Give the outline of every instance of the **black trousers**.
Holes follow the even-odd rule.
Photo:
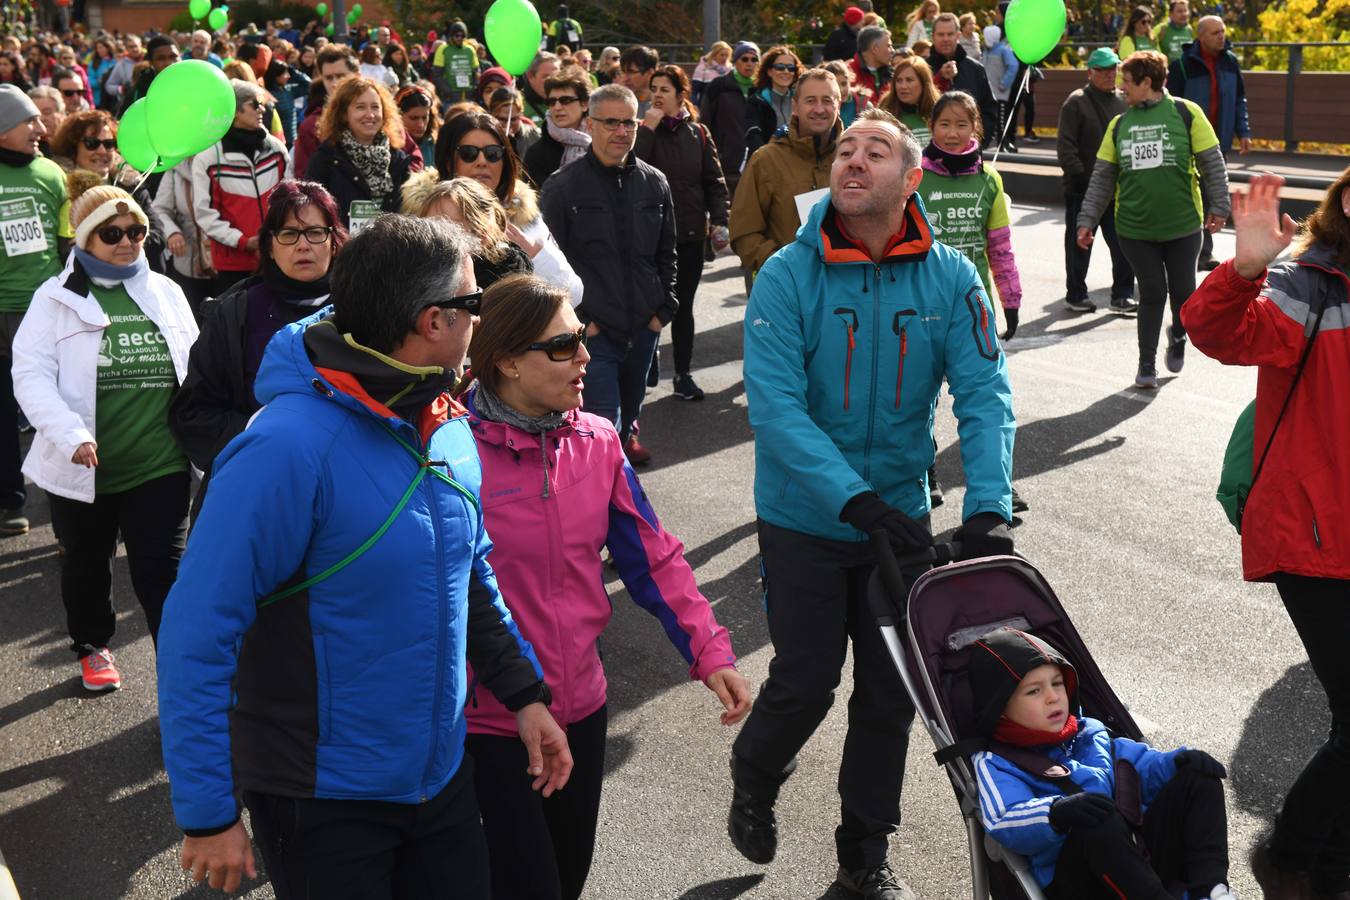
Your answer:
[[[1085,300],[1089,292],[1086,282],[1092,249],[1083,249],[1077,245],[1077,219],[1082,207],[1083,197],[1065,194],[1066,215],[1065,228],[1066,296],[1069,301]],[[1099,227],[1110,254],[1112,266],[1112,284],[1110,296],[1112,300],[1125,300],[1134,298],[1134,273],[1120,245],[1114,222],[1114,204],[1110,204],[1100,220]]]
[[[869,544],[832,541],[780,528],[760,520],[758,527],[768,626],[774,650],[768,676],[733,746],[733,771],[736,784],[761,800],[773,802],[797,755],[832,706],[850,641],[853,649],[853,689],[848,702],[848,726],[838,778],[842,821],[835,831],[839,863],[849,870],[880,865],[887,857],[888,838],[900,825],[900,798],[910,731],[915,711],[867,608],[866,588],[876,562]]]
[[[676,374],[690,374],[691,362],[695,331],[693,308],[695,296],[700,283],[704,265],[704,241],[681,242],[677,247],[676,294],[679,306],[671,324],[672,345]]]
[[[1350,890],[1350,818],[1345,801],[1350,795],[1350,680],[1350,657],[1345,650],[1350,631],[1350,581],[1281,574],[1274,576],[1280,596],[1306,649],[1313,670],[1326,693],[1333,719],[1328,739],[1305,766],[1285,798],[1270,845],[1270,858],[1280,869],[1311,872],[1314,889],[1329,894]]]
[[[519,738],[470,733],[465,747],[475,760],[475,783],[488,845],[491,875],[491,894],[494,900],[577,900],[582,893],[592,862],[604,772],[607,711],[605,707],[566,728],[568,741],[575,765],[567,786],[547,799],[531,788],[527,772],[527,753]]]
[[[109,643],[115,631],[115,614],[112,598],[112,567],[119,533],[125,545],[133,590],[145,614],[152,641],[156,641],[165,599],[174,582],[186,542],[190,476],[185,471],[150,480],[128,491],[98,494],[92,504],[49,494],[52,523],[66,551],[62,559],[61,588],[71,646],[81,657]]]
[[[250,813],[255,839],[278,900],[481,900],[488,899],[487,851],[473,790],[473,762],[466,756],[453,780],[430,801],[419,804],[291,798],[245,791],[242,798]]]
[[[1137,335],[1140,364],[1151,364],[1155,362],[1164,313],[1170,297],[1172,336],[1179,338],[1186,336],[1180,317],[1180,309],[1196,288],[1196,269],[1201,240],[1201,230],[1166,242],[1145,241],[1119,236],[1121,247],[1139,282],[1139,308],[1137,322]]]
[[[1092,828],[1070,830],[1062,847],[1053,880],[1046,892],[1050,900],[1081,900],[1098,897],[1107,900],[1171,900],[1186,888],[1192,897],[1206,897],[1216,884],[1228,882],[1227,824],[1222,781],[1180,769],[1175,777],[1159,791],[1144,816],[1141,834],[1143,850],[1136,844],[1134,833],[1119,812]]]
[[[22,460],[18,430],[19,408],[14,396],[11,370],[12,366],[12,342],[24,313],[0,313],[0,510],[21,509],[26,503],[25,481],[21,471]]]

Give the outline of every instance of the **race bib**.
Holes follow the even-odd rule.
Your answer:
[[[39,214],[36,200],[30,196],[8,201],[0,201],[0,237],[2,235],[7,258],[48,251],[49,246]]]
[[[579,41],[579,34],[574,30],[568,29],[566,33],[566,39],[569,45],[576,45]]]
[[[1163,158],[1163,143],[1161,139],[1137,141],[1132,142],[1131,151],[1131,169],[1136,170],[1145,170],[1161,167]]]
[[[454,74],[454,85],[456,89],[465,90],[470,89],[470,78],[468,72],[458,72]]]
[[[809,216],[812,209],[819,200],[829,195],[830,189],[826,187],[793,196],[800,223],[804,223]]]
[[[355,235],[372,223],[374,219],[380,215],[382,211],[379,202],[365,200],[353,200],[349,209],[349,226],[348,230],[350,235]]]

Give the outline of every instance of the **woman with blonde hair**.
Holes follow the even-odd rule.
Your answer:
[[[729,43],[720,40],[713,43],[708,53],[702,57],[695,68],[691,80],[692,87],[691,100],[696,106],[700,103],[707,84],[731,71],[730,57],[733,49]]]
[[[403,149],[405,138],[401,116],[387,88],[382,83],[358,74],[341,82],[325,106],[317,129],[321,143],[306,167],[306,179],[323,185],[336,201],[344,226],[353,234],[357,233],[381,213],[398,211],[402,186],[415,168],[414,161]]]
[[[120,535],[126,547],[132,586],[145,615],[152,642],[157,636],[162,609],[185,546],[190,483],[189,462],[169,433],[167,409],[186,372],[188,353],[199,331],[181,289],[168,278],[150,271],[143,247],[150,220],[130,193],[83,171],[71,176],[69,220],[76,236],[63,272],[38,287],[12,346],[14,394],[36,431],[23,473],[49,493],[52,522],[63,544],[61,590],[71,648],[78,656],[83,686],[90,691],[114,691],[122,683],[109,647],[117,619],[112,601],[112,565]]]
[[[890,85],[878,105],[893,115],[912,132],[921,147],[926,147],[931,138],[930,120],[933,109],[940,96],[934,84],[931,69],[922,57],[911,55],[896,61]]]
[[[402,214],[424,218],[442,218],[458,225],[479,242],[473,256],[476,284],[484,290],[502,278],[516,274],[533,274],[534,267],[528,254],[508,238],[508,221],[504,208],[494,194],[476,180],[468,177],[458,177],[442,182],[436,169],[427,169],[409,179],[402,189]]]
[[[912,47],[920,40],[932,42],[934,23],[941,10],[938,0],[925,0],[906,17],[907,36],[906,47]]]

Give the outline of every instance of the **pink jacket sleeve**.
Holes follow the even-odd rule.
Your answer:
[[[683,557],[683,544],[662,528],[632,468],[624,460],[614,482],[610,499],[607,544],[623,581],[635,603],[657,618],[671,641],[690,665],[690,677],[702,681],[717,670],[736,666],[728,631],[717,622],[709,602],[698,589],[691,568]]]
[[[987,254],[992,277],[1004,309],[1020,309],[1022,294],[1020,279],[1012,247],[1010,227],[1004,226],[987,231]]]

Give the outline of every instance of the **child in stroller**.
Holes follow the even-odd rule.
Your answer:
[[[987,833],[1002,845],[1029,858],[1034,876],[1049,898],[1111,898],[1115,900],[1236,900],[1228,882],[1227,827],[1223,788],[1224,766],[1203,751],[1183,748],[1165,752],[1128,738],[1114,737],[1098,719],[1076,717],[1077,674],[1071,662],[1047,643],[1022,631],[1004,626],[985,635],[972,644],[969,673],[978,736],[990,743],[973,757],[979,792],[981,820]]]

